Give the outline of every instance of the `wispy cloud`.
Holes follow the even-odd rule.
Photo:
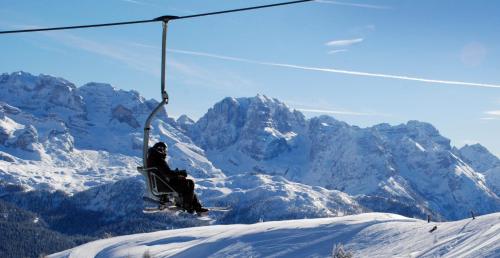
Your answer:
[[[343,52],[347,52],[349,50],[345,49],[339,49],[337,50],[333,50],[326,52],[329,54],[335,54]]]
[[[241,93],[250,89],[252,89],[247,93],[251,95],[254,90],[254,84],[252,81],[230,72],[219,70],[215,74],[213,71],[194,65],[190,65],[180,62],[171,62],[167,65],[183,76],[177,76],[173,74],[177,79],[181,80],[183,84],[224,91],[237,91]]]
[[[489,120],[487,121],[496,120],[500,120],[500,110],[494,110],[490,111],[486,111],[483,113],[489,116],[482,117],[479,119],[484,120]]]
[[[78,49],[107,58],[125,65],[137,71],[152,75],[159,78],[161,73],[160,64],[160,54],[161,48],[157,46],[134,42],[128,42],[118,45],[107,42],[101,42],[82,37],[63,31],[53,31],[49,32],[36,32],[40,35],[42,35],[70,48]],[[186,84],[193,85],[222,90],[232,89],[236,88],[242,90],[251,88],[255,85],[251,81],[229,72],[219,71],[215,73],[204,68],[179,62],[169,57],[167,64],[167,69],[171,68],[183,76],[175,77],[181,80]],[[21,29],[39,28],[39,26],[25,25],[10,25],[10,27]],[[41,44],[39,47],[44,48]]]
[[[326,4],[330,4],[337,5],[354,7],[363,8],[374,9],[385,10],[392,9],[392,7],[386,6],[376,5],[364,4],[347,2],[343,2],[328,0],[316,0],[315,2]]]
[[[257,61],[248,59],[226,56],[218,55],[207,53],[191,51],[171,49],[169,52],[214,58],[225,60],[241,62],[262,65],[296,69],[321,72],[334,73],[365,77],[375,77],[380,78],[413,81],[428,83],[448,85],[472,87],[487,88],[500,88],[500,84],[494,84],[470,82],[447,80],[441,80],[424,78],[407,76],[386,74],[357,71],[328,68],[324,68],[287,64],[267,62]]]
[[[161,72],[160,63],[159,47],[141,43],[131,42],[127,45],[151,50],[149,54],[144,54],[144,51],[136,51],[132,48],[119,48],[112,44],[99,43],[94,41],[68,34],[57,35],[56,33],[55,37],[65,44],[77,48],[118,61],[138,71],[144,72],[159,77]],[[229,72],[219,71],[215,73],[204,68],[179,62],[169,57],[167,64],[167,69],[172,68],[184,76],[175,76],[186,84],[193,85],[222,90],[233,89],[247,89],[253,87],[253,83],[251,81]]]
[[[135,4],[144,5],[144,3],[136,0],[121,0],[121,1]]]
[[[80,49],[85,51],[118,61],[128,66],[133,69],[147,73],[156,76],[160,76],[160,69],[156,66],[158,58],[152,55],[145,55],[141,53],[132,51],[123,47],[119,47],[114,44],[108,44],[84,38],[65,32],[40,32],[40,33],[61,43],[69,47]]]
[[[343,110],[321,109],[316,109],[300,108],[296,108],[296,110],[303,112],[313,113],[330,114],[340,115],[357,116],[392,116],[388,114],[375,113],[365,112],[363,112],[347,111]]]
[[[360,43],[365,39],[362,38],[358,38],[354,39],[338,40],[336,40],[327,42],[327,43],[324,44],[331,47],[347,47],[355,44]]]
[[[304,113],[309,113],[328,114],[350,116],[377,116],[392,117],[392,114],[382,113],[365,109],[364,111],[354,110],[350,110],[345,108],[333,107],[330,105],[331,101],[319,99],[314,100],[314,106],[311,106],[311,103],[309,103],[302,101],[286,100],[285,102],[295,109]]]
[[[128,48],[121,47],[114,44],[108,44],[77,36],[68,32],[62,31],[45,31],[43,32],[37,32],[37,34],[42,35],[70,48],[74,48],[105,57],[122,63],[136,70],[144,72],[156,76],[160,77],[160,70],[156,65],[155,67],[157,57],[152,56],[132,51]],[[40,26],[30,25],[16,25],[10,24],[9,27],[16,29],[33,29],[40,28]],[[35,42],[41,48],[48,48]],[[54,47],[48,47],[50,51]]]
[[[489,111],[483,112],[486,114],[496,116],[500,116],[500,110],[492,110],[494,111]]]

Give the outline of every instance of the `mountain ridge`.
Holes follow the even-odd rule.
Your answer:
[[[251,98],[226,98],[217,103],[196,122],[184,116],[174,121],[164,110],[153,122],[152,141],[164,140],[170,147],[169,162],[172,167],[185,168],[196,180],[234,180],[240,176],[263,174],[275,181],[282,177],[284,186],[294,183],[344,192],[374,210],[383,211],[399,210],[406,215],[424,216],[430,212],[437,218],[452,219],[467,217],[470,209],[482,214],[497,211],[500,206],[494,183],[486,183],[486,177],[466,162],[463,153],[450,145],[450,140],[440,135],[439,131],[430,124],[416,121],[394,126],[385,123],[362,129],[325,115],[307,120],[304,115],[276,99],[261,95]],[[4,102],[0,114],[0,144],[0,177],[7,182],[26,186],[30,189],[63,190],[71,194],[136,176],[135,166],[141,164],[142,136],[141,125],[157,102],[153,100],[146,100],[135,91],[124,91],[102,83],[88,83],[78,88],[66,80],[45,75],[33,76],[27,72],[0,75],[0,101]],[[28,101],[34,96],[46,96],[36,100],[37,105]],[[216,193],[220,184],[209,185]],[[267,192],[272,196],[277,192]],[[13,92],[17,96],[13,101]]]

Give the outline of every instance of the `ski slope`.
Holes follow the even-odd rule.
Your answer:
[[[50,256],[48,257],[147,257],[219,257],[331,257],[334,244],[342,243],[345,249],[357,257],[500,257],[500,212],[478,217],[474,220],[468,219],[452,222],[434,223],[386,213],[367,213],[343,217],[264,222],[247,225],[240,224],[230,225],[220,225],[170,230],[110,238],[88,243]],[[437,225],[437,229],[430,234],[429,230]]]

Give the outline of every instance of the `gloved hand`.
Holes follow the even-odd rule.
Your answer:
[[[178,175],[182,176],[187,177],[187,173],[186,170],[181,170],[177,169],[175,170]]]

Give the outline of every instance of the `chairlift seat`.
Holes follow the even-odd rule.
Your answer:
[[[146,191],[144,197],[148,199],[156,202],[162,204],[165,202],[170,203],[174,205],[178,203],[182,203],[179,195],[168,183],[168,182],[161,178],[157,173],[158,169],[155,167],[146,168],[142,167],[137,167],[137,170],[145,177],[146,187]]]

